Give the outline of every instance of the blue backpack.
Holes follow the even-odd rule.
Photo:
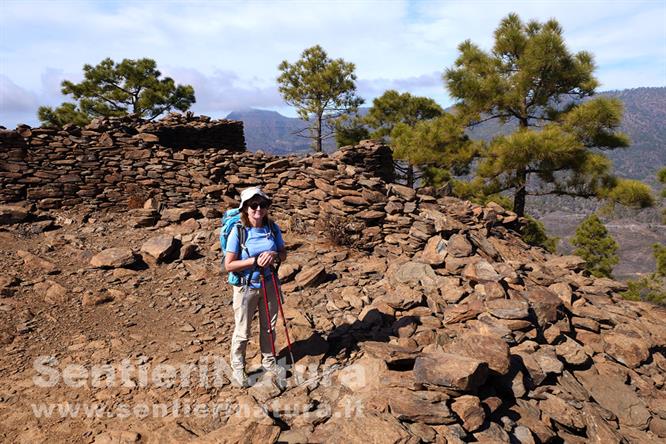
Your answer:
[[[240,258],[243,250],[247,250],[245,243],[247,238],[247,231],[240,220],[240,211],[237,207],[229,210],[225,211],[221,221],[220,242],[222,253],[222,265],[224,268],[224,260],[226,253],[226,246],[230,234],[234,229],[238,230],[238,235],[240,248],[237,253],[237,257]],[[235,286],[246,285],[245,276],[235,272],[228,272],[228,283]],[[276,228],[274,223],[271,223],[271,231],[275,239],[277,239],[275,232]]]
[[[223,216],[221,223],[220,242],[222,253],[222,265],[224,268],[224,261],[226,254],[226,247],[229,236],[232,230],[234,229],[238,230],[238,234],[240,246],[240,251],[237,253],[239,258],[245,247],[245,241],[247,237],[246,231],[240,221],[240,212],[238,208],[234,208],[226,211]],[[238,273],[232,272],[228,272],[228,281],[230,285],[238,286],[242,284],[244,280],[242,276]]]

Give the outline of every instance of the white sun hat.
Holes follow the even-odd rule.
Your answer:
[[[271,200],[266,193],[263,192],[260,187],[251,187],[246,189],[241,192],[241,200],[238,209],[241,210],[245,202],[249,201],[253,197],[258,195],[262,197],[271,203]]]

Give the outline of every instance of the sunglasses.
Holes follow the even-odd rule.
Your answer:
[[[259,202],[254,202],[248,203],[249,208],[253,209],[251,210],[255,210],[258,208],[267,209],[270,207],[270,203],[266,201],[263,201]]]

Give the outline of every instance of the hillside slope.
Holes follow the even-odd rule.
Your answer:
[[[0,209],[0,347],[0,442],[154,443],[283,442],[538,442],[657,443],[666,438],[666,332],[664,308],[620,299],[624,283],[588,277],[578,257],[550,255],[519,240],[517,216],[493,204],[484,206],[381,182],[365,171],[328,156],[283,159],[242,152],[224,164],[235,171],[225,181],[205,191],[210,197],[229,190],[215,207],[188,202],[183,208],[128,208],[81,205],[68,210],[35,211],[29,204]],[[252,386],[244,390],[229,384],[227,363],[233,322],[230,289],[219,272],[219,212],[216,207],[237,201],[232,189],[256,178],[269,183],[273,202],[271,214],[283,230],[289,257],[280,268],[295,362],[289,362],[283,326],[278,324],[278,354],[291,376],[283,385],[259,368],[258,327],[255,321],[247,354]],[[344,215],[360,249],[334,245],[324,228]],[[63,408],[37,417],[34,406],[65,406],[82,408],[78,416]],[[129,364],[129,379],[108,377],[108,368],[120,369]],[[62,375],[73,363],[73,371],[49,385],[40,381],[52,374]]]

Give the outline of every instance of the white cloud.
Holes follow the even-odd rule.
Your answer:
[[[17,85],[5,75],[0,75],[0,109],[4,111],[9,110],[17,112],[22,112],[34,110],[37,103],[37,98],[35,94]]]
[[[214,115],[219,111],[248,106],[275,108],[283,106],[276,89],[277,66],[281,60],[295,61],[303,49],[320,43],[333,58],[341,57],[356,64],[360,91],[368,102],[388,88],[434,97],[445,104],[448,100],[440,78],[442,70],[453,63],[459,43],[468,38],[488,49],[492,43],[492,34],[501,18],[513,10],[525,20],[557,18],[563,27],[566,40],[572,50],[588,50],[595,54],[599,68],[598,75],[605,88],[644,86],[666,85],[666,4],[662,1],[473,1],[346,0],[333,2],[322,1],[175,1],[91,2],[68,0],[36,1],[6,1],[0,2],[0,73],[13,82],[6,88],[36,96],[38,103],[56,104],[64,99],[59,92],[61,78],[80,79],[83,63],[96,64],[107,56],[115,59],[149,57],[157,60],[159,69],[179,82],[194,84],[198,100],[193,110]]]

